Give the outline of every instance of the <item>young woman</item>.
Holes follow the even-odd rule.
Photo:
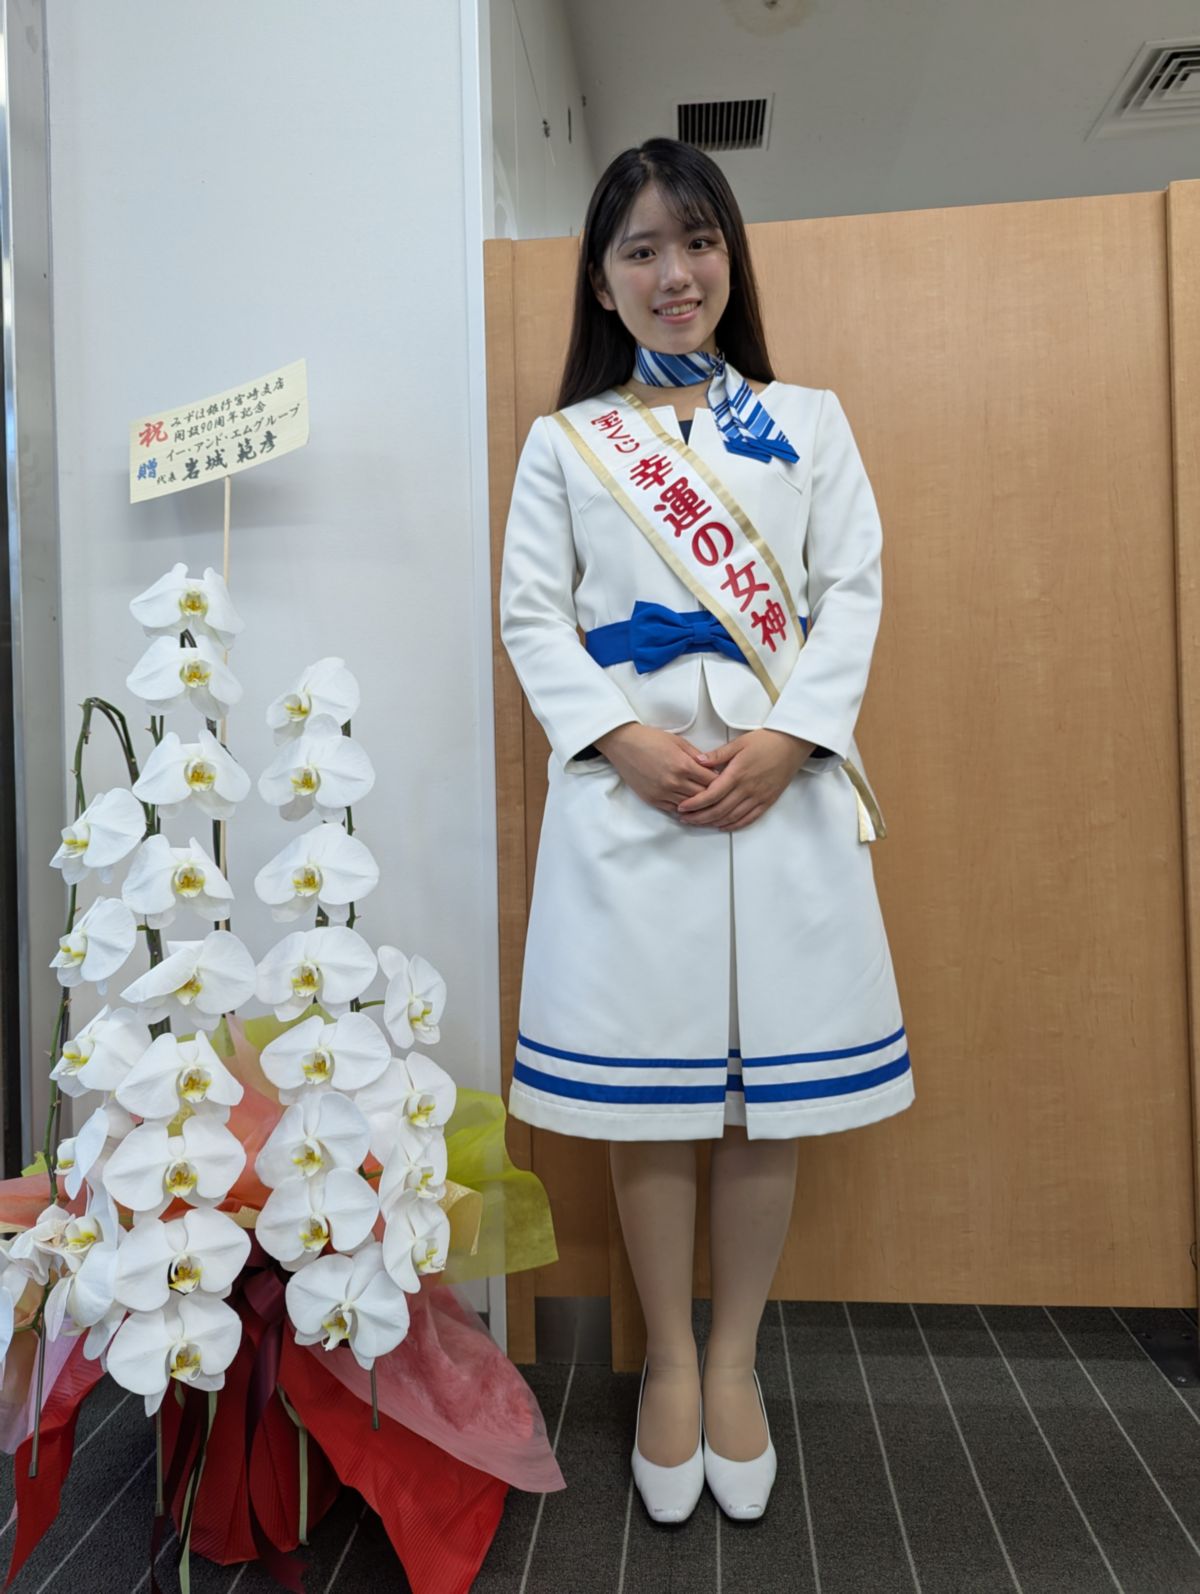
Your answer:
[[[501,595],[502,639],[553,751],[529,923],[511,1112],[558,1133],[609,1139],[616,1200],[648,1331],[632,1472],[651,1517],[683,1521],[707,1482],[729,1516],[760,1516],[774,1480],[775,1457],[754,1369],[758,1326],[790,1220],[798,1137],[857,1128],[903,1110],[915,1098],[905,1033],[867,845],[884,827],[852,739],[879,622],[881,529],[875,501],[847,420],[835,393],[777,381],[768,358],[743,220],[720,168],[692,146],[657,138],[618,156],[601,177],[585,219],[569,350],[555,414],[535,421],[521,454],[507,527]],[[712,1324],[701,1368],[691,1327],[697,1140],[711,1139]]]

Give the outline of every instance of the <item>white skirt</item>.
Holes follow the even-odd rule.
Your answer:
[[[566,1134],[619,1141],[718,1138],[727,1123],[744,1125],[750,1138],[788,1138],[854,1128],[895,1114],[915,1099],[906,1038],[867,845],[858,841],[856,793],[841,767],[801,770],[765,815],[737,833],[687,826],[638,799],[603,757],[564,769],[552,758],[527,934],[518,1043],[508,1109],[519,1119]],[[696,719],[683,735],[706,751],[737,735],[718,717],[702,681]]]

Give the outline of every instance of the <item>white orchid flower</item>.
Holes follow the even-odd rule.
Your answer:
[[[169,956],[120,993],[147,1023],[155,1023],[168,1016],[208,1031],[214,1030],[222,1015],[239,1007],[255,993],[255,966],[250,952],[238,937],[227,931],[212,931],[201,941],[168,942]]]
[[[450,1237],[450,1226],[447,1216],[438,1205],[411,1191],[397,1198],[388,1216],[382,1244],[384,1264],[395,1283],[410,1293],[419,1289],[420,1276],[445,1270]]]
[[[146,832],[146,816],[143,807],[128,789],[119,787],[97,795],[72,824],[61,830],[62,844],[51,860],[51,867],[60,869],[65,884],[78,884],[94,869],[105,884],[111,879],[113,866],[128,855]]]
[[[298,1174],[310,1179],[335,1167],[357,1169],[367,1154],[369,1138],[367,1121],[350,1100],[338,1091],[330,1090],[317,1094],[312,1094],[288,1108],[258,1155],[254,1170],[265,1185],[273,1187]]]
[[[205,719],[221,719],[241,700],[243,689],[222,658],[221,652],[209,638],[201,636],[192,646],[180,645],[169,636],[154,640],[126,679],[127,688],[145,703],[152,713],[166,714],[189,702]]]
[[[56,970],[60,986],[71,988],[83,981],[94,982],[100,995],[105,993],[108,980],[127,960],[137,940],[137,929],[133,914],[122,902],[112,898],[101,897],[94,902],[60,941],[58,952],[49,965]]]
[[[150,1311],[163,1307],[168,1301],[200,1291],[225,1298],[243,1267],[250,1252],[250,1236],[228,1214],[211,1209],[197,1209],[166,1223],[156,1218],[139,1221],[125,1235],[118,1254],[113,1287],[114,1298],[129,1310]]]
[[[285,820],[301,819],[314,808],[322,818],[339,819],[343,810],[367,795],[374,785],[375,773],[366,751],[350,737],[344,736],[336,719],[326,713],[315,716],[297,739],[288,740],[259,779],[258,789],[265,802],[277,807]]]
[[[222,1122],[227,1121],[230,1108],[242,1100],[243,1085],[233,1076],[213,1048],[203,1030],[191,1041],[180,1041],[169,1032],[156,1038],[117,1090],[116,1098],[127,1110],[146,1120],[172,1120],[185,1105],[197,1111],[202,1104]]]
[[[409,1311],[403,1290],[393,1282],[384,1267],[381,1245],[372,1242],[352,1256],[332,1254],[321,1257],[292,1277],[285,1291],[286,1309],[296,1329],[296,1343],[306,1345],[321,1342],[327,1351],[346,1341],[360,1366],[369,1371],[375,1359],[395,1349],[409,1332]]]
[[[46,1301],[45,1320],[48,1338],[57,1339],[68,1317],[78,1329],[91,1329],[83,1353],[94,1360],[108,1343],[124,1315],[124,1308],[114,1302],[113,1279],[122,1232],[112,1201],[105,1195],[84,1214],[65,1225],[61,1238],[62,1252],[70,1271],[55,1284]]]
[[[60,1255],[70,1271],[77,1271],[95,1246],[104,1243],[115,1245],[120,1238],[121,1231],[116,1207],[107,1193],[102,1190],[89,1201],[87,1210],[80,1216],[71,1218],[63,1227],[59,1239]]]
[[[379,1185],[380,1208],[386,1219],[400,1196],[412,1191],[425,1199],[440,1200],[445,1193],[448,1157],[444,1133],[439,1129],[421,1129],[402,1118],[395,1123],[392,1145],[385,1161]]]
[[[106,1100],[91,1114],[77,1134],[60,1142],[56,1152],[55,1172],[62,1180],[67,1196],[72,1200],[78,1195],[85,1178],[94,1190],[99,1186],[104,1168],[115,1147],[134,1127],[134,1121],[127,1111],[113,1100]]]
[[[290,1028],[268,1044],[260,1054],[261,1067],[276,1089],[283,1104],[291,1105],[309,1095],[334,1089],[349,1094],[379,1078],[389,1066],[391,1056],[387,1040],[367,1014],[351,1012],[328,1024],[317,1014]]]
[[[309,1179],[300,1174],[285,1180],[272,1191],[257,1218],[255,1235],[264,1250],[291,1270],[307,1265],[320,1254],[328,1242],[341,1251],[351,1251],[367,1239],[378,1215],[378,1198],[369,1183],[350,1169],[336,1168]]]
[[[169,1303],[164,1309],[129,1315],[109,1347],[107,1370],[122,1387],[144,1396],[147,1415],[154,1415],[172,1378],[201,1389],[216,1390],[223,1386],[225,1373],[240,1345],[242,1330],[240,1317],[223,1301],[209,1294],[197,1293]]]
[[[274,700],[267,709],[266,717],[277,743],[300,736],[308,724],[318,716],[329,715],[340,726],[351,720],[359,708],[360,696],[358,682],[340,658],[328,657],[318,661],[303,672],[292,691]]]
[[[283,1021],[300,1016],[316,1000],[334,1016],[347,1012],[350,1003],[368,987],[376,972],[376,957],[366,940],[355,931],[341,925],[291,933],[273,948],[258,966],[255,993],[260,1001],[274,1008],[276,1017]]]
[[[254,884],[258,898],[271,906],[275,921],[296,920],[317,904],[334,924],[346,922],[349,903],[361,901],[379,882],[379,868],[368,848],[339,824],[326,822],[296,838],[258,872]]]
[[[227,880],[210,856],[193,836],[186,847],[173,847],[166,836],[159,834],[146,838],[135,854],[122,889],[122,901],[152,929],[164,928],[172,923],[179,908],[189,908],[203,919],[222,920],[228,917],[234,894]]]
[[[197,741],[184,743],[174,731],[168,731],[151,753],[133,790],[134,795],[144,802],[156,805],[161,815],[170,817],[191,801],[204,813],[214,819],[228,818],[250,790],[250,777],[206,727],[199,730]]]
[[[60,1092],[72,1097],[78,1097],[91,1090],[114,1092],[151,1043],[149,1028],[128,1008],[119,1008],[113,1011],[106,1005],[76,1036],[63,1042],[58,1060],[49,1075],[57,1081]]]
[[[113,1199],[130,1210],[137,1217],[157,1217],[177,1197],[196,1207],[214,1205],[224,1199],[245,1165],[246,1153],[242,1143],[218,1119],[207,1115],[193,1115],[181,1123],[178,1134],[171,1134],[167,1124],[145,1123],[134,1129],[113,1151],[103,1172],[104,1185]]]
[[[35,1222],[13,1238],[8,1254],[11,1262],[21,1262],[30,1275],[40,1284],[47,1284],[52,1269],[56,1269],[63,1260],[62,1236],[72,1216],[65,1208],[52,1204],[43,1210]]]
[[[446,1005],[446,983],[434,967],[419,955],[409,958],[395,947],[386,945],[379,948],[379,966],[388,982],[384,1003],[384,1023],[397,1046],[405,1050],[415,1044],[435,1044],[440,1036],[439,1021]]]
[[[405,1122],[417,1129],[441,1129],[455,1110],[456,1086],[452,1077],[435,1062],[414,1051],[406,1059],[393,1058],[385,1071],[375,1081],[356,1092],[355,1104],[367,1118],[371,1129],[371,1154],[384,1164],[391,1156],[400,1124]]]
[[[209,566],[201,577],[189,577],[186,563],[176,563],[170,571],[129,603],[130,611],[148,636],[177,636],[187,628],[194,636],[209,635],[227,649],[243,629],[243,624],[233,607],[224,578]]]

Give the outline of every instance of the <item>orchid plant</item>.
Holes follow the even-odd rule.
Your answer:
[[[352,674],[338,657],[317,660],[266,711],[277,748],[256,785],[285,822],[317,819],[257,872],[253,888],[287,933],[258,960],[230,926],[235,900],[228,878],[224,826],[250,792],[251,779],[225,744],[223,719],[243,695],[227,658],[243,628],[221,575],[177,564],[129,605],[151,642],[125,683],[149,712],[152,747],[140,767],[125,715],[104,699],[88,698],[75,755],[76,811],[51,862],[70,891],[65,928],[52,962],[63,990],[52,1045],[51,1094],[43,1155],[51,1201],[33,1225],[0,1244],[0,1357],[18,1331],[36,1331],[40,1342],[36,1412],[47,1339],[86,1333],[84,1351],[155,1413],[172,1381],[218,1391],[240,1344],[242,1325],[228,1301],[256,1243],[287,1277],[285,1301],[299,1343],[348,1350],[366,1370],[405,1339],[409,1295],[445,1264],[451,1229],[444,1209],[447,1157],[444,1130],[455,1103],[455,1082],[422,1049],[437,1042],[447,988],[431,964],[386,945],[374,949],[356,927],[357,905],[379,884],[379,865],[354,829],[353,808],[375,785],[371,759],[349,733],[361,694]],[[253,1165],[270,1195],[257,1215],[233,1194],[248,1159],[234,1117],[245,1090],[214,1044],[226,1019],[253,997],[289,1024],[259,1057],[283,1111]],[[130,784],[87,796],[82,757],[96,714],[108,720],[118,736]],[[102,997],[117,976],[120,992],[71,1038],[71,995],[90,983]],[[79,1104],[76,1134],[58,1140],[63,1098]],[[125,966],[144,935],[149,967],[131,978]],[[112,888],[80,911],[77,893],[94,882]],[[210,849],[194,835],[198,815],[213,821]],[[163,822],[178,814],[181,835],[168,838]],[[188,914],[210,928],[189,934]],[[363,1000],[382,974],[382,996]]]

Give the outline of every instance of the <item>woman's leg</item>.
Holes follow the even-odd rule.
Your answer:
[[[758,1327],[788,1229],[794,1196],[797,1153],[796,1140],[747,1140],[744,1129],[727,1125],[722,1138],[713,1142],[710,1182],[710,1246],[712,1277],[712,1326],[705,1353],[703,1386],[706,1431],[710,1447],[719,1455],[733,1461],[754,1460],[766,1448],[767,1438],[751,1374],[755,1364]]]
[[[610,1146],[610,1164],[624,1238],[647,1327],[647,1371],[638,1447],[645,1459],[660,1466],[679,1466],[695,1453],[699,1431],[699,1386],[696,1349],[692,1325],[694,1229],[696,1205],[696,1144],[690,1141],[667,1142],[613,1142]]]

